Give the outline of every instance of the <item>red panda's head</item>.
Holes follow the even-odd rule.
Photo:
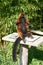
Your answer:
[[[20,18],[24,17],[24,13],[20,13],[19,18]]]

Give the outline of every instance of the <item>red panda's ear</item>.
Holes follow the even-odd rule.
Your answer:
[[[20,13],[19,18],[22,17],[24,17],[24,13]]]

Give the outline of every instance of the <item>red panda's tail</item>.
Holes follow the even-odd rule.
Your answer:
[[[18,44],[20,43],[21,39],[22,38],[18,37],[13,45],[12,55],[13,61],[16,61],[16,56]]]

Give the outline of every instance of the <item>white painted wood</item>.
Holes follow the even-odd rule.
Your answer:
[[[18,37],[18,33],[14,32],[16,33],[13,33],[3,37],[2,40],[11,42],[15,42],[15,41]]]
[[[39,36],[41,37],[36,40],[32,42],[28,42],[24,43],[22,40],[20,43],[21,44],[32,46],[36,46],[37,47],[41,44],[43,43],[43,37],[41,36]]]
[[[20,41],[20,45],[21,44],[32,46],[36,46],[36,47],[42,43],[43,43],[43,36],[39,36],[39,39],[38,37],[34,39],[34,38],[29,40],[28,38],[29,41],[26,41],[26,43],[23,42],[23,41],[24,40]],[[2,40],[6,41],[15,42],[15,41],[18,37],[18,33],[15,32],[15,33],[10,34],[2,38]],[[35,39],[36,39],[36,40],[35,41]],[[31,41],[30,42],[30,40],[31,40]]]
[[[43,32],[39,31],[32,30],[30,31],[36,34],[38,34],[43,36]]]
[[[41,37],[37,35],[32,35],[32,37],[25,37],[25,41],[28,42],[32,42],[38,39],[39,38]]]

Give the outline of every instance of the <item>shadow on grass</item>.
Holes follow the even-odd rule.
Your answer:
[[[40,50],[35,47],[31,47],[29,50],[28,60],[28,64],[31,63],[32,59],[35,58],[39,60],[42,60],[43,62],[43,51]]]

